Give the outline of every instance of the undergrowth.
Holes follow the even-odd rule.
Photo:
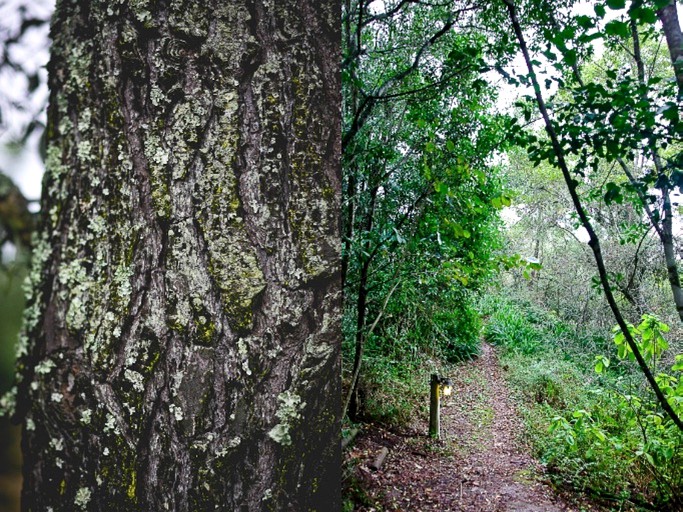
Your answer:
[[[648,510],[683,510],[683,437],[677,427],[661,412],[643,378],[620,347],[620,354],[614,342],[598,334],[579,334],[554,314],[525,301],[488,295],[480,304],[481,313],[487,320],[483,331],[486,339],[501,348],[501,362],[507,371],[506,376],[519,400],[519,408],[525,420],[528,438],[541,461],[546,464],[557,483],[584,491],[609,503],[617,510],[629,508]],[[683,386],[679,381],[680,373],[674,365],[660,380],[678,409],[683,409]]]
[[[469,295],[451,299],[448,308],[438,301],[420,301],[413,297],[406,298],[399,289],[394,296],[401,299],[390,303],[383,318],[391,320],[378,323],[377,328],[367,335],[358,387],[361,402],[360,418],[367,422],[376,421],[389,426],[400,427],[407,425],[411,419],[428,414],[429,380],[431,373],[445,374],[455,363],[472,358],[479,354],[481,322],[478,312],[472,305],[472,299]],[[351,314],[344,316],[343,369],[343,388],[348,389],[355,350],[355,325]]]
[[[398,305],[390,305],[386,313],[386,318],[402,318],[401,322],[389,321],[378,325],[365,341],[363,360],[359,383],[359,401],[358,420],[364,423],[379,423],[390,428],[418,427],[417,422],[429,418],[430,374],[447,375],[454,371],[455,364],[478,354],[480,347],[479,335],[481,323],[478,312],[464,298],[459,302],[451,303],[452,309],[437,306],[437,302],[400,300]],[[352,463],[346,462],[343,467],[343,487],[344,510],[353,510],[354,505],[374,509],[380,506],[364,491],[362,478]],[[348,390],[353,363],[355,327],[349,314],[344,317],[343,374],[343,389]],[[452,450],[430,440],[425,441],[424,449],[435,449]],[[343,421],[343,430],[350,431],[356,426],[346,416]]]

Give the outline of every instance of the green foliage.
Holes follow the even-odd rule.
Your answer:
[[[558,318],[556,314],[544,310],[526,300],[506,298],[495,295],[488,295],[480,300],[479,307],[482,314],[489,317],[484,327],[484,336],[489,342],[502,347],[511,352],[528,355],[548,350],[555,346],[563,346],[571,337],[578,338],[572,329]],[[584,344],[590,343],[587,338],[580,338]],[[552,340],[552,344],[547,343]]]
[[[621,349],[617,339],[608,357],[593,351],[600,346],[587,336],[578,334],[554,315],[522,300],[490,296],[479,302],[482,313],[488,316],[485,332],[488,338],[503,348],[502,362],[508,370],[507,377],[518,397],[528,428],[528,434],[541,460],[546,463],[559,483],[610,497],[615,501],[642,503],[660,510],[678,509],[683,506],[680,499],[683,488],[683,437],[675,425],[663,415],[642,377],[629,363],[629,352]],[[631,328],[642,350],[659,362],[665,352],[663,335],[669,328],[654,315],[646,314],[639,325]],[[678,355],[670,369],[671,375],[661,372],[657,378],[673,406],[680,411],[683,407],[683,386],[680,381],[683,364],[683,355]]]
[[[541,342],[541,338],[538,332],[525,316],[519,315],[515,309],[505,305],[493,313],[486,326],[484,332],[486,339],[494,344],[508,347],[513,351],[525,354],[529,354],[534,352],[538,349]]]
[[[486,63],[484,56],[491,51],[489,39],[467,24],[455,27],[460,18],[455,4],[385,3],[386,14],[367,17],[364,4],[355,1],[345,5],[344,63],[342,73],[343,113],[343,172],[345,199],[343,206],[344,354],[345,377],[352,373],[356,348],[365,346],[360,381],[366,395],[366,414],[401,420],[405,406],[387,397],[384,389],[401,389],[408,376],[394,368],[436,356],[452,362],[473,356],[478,350],[479,319],[472,306],[472,295],[498,271],[494,253],[500,248],[498,209],[511,204],[511,198],[502,190],[498,167],[492,164],[490,155],[508,144],[504,131],[506,118],[491,111],[496,92],[479,74]]]
[[[0,270],[0,395],[9,389],[14,379],[15,350],[21,319],[21,315],[24,305],[24,295],[22,289],[22,283],[26,274],[26,262],[22,259],[3,266]]]
[[[378,421],[388,424],[399,425],[406,425],[414,415],[424,413],[425,396],[429,395],[427,373],[415,362],[400,361],[372,355],[367,357],[363,390],[366,398],[365,409],[366,419]]]
[[[660,358],[664,350],[668,349],[668,343],[661,334],[669,331],[669,326],[659,320],[659,318],[651,314],[644,314],[642,318],[642,322],[636,327],[630,324],[628,325],[629,331],[644,358],[655,361]],[[631,348],[626,342],[624,334],[618,326],[613,329],[614,341],[618,349],[618,357],[624,359],[628,357],[632,362],[636,359]]]
[[[662,414],[654,399],[631,393],[633,387],[618,379],[612,388],[594,388],[586,391],[580,401],[582,408],[562,411],[559,415],[553,417],[548,431],[553,437],[545,442],[544,459],[563,473],[563,478],[570,478],[575,485],[587,486],[594,489],[619,489],[628,497],[646,501],[664,509],[674,509],[683,505],[680,501],[680,494],[683,489],[683,436],[678,428]]]

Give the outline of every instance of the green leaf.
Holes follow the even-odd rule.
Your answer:
[[[607,0],[606,3],[609,8],[615,10],[622,9],[624,8],[626,4],[626,0]]]
[[[640,22],[648,24],[654,24],[657,19],[655,11],[653,9],[645,7],[637,7],[629,10],[629,16],[633,19]]]
[[[557,60],[557,56],[554,52],[549,49],[542,52],[543,54],[549,61],[554,62]]]
[[[607,368],[608,368],[610,364],[610,360],[606,357],[602,355],[596,355],[595,358],[596,363],[595,365],[595,369],[596,373],[600,374],[601,373]]]
[[[630,354],[630,348],[625,344],[619,344],[618,347],[618,357],[623,360],[624,359]]]
[[[605,29],[605,34],[609,35],[626,38],[628,37],[630,32],[629,27],[627,23],[616,20],[612,20],[606,24]]]
[[[674,371],[683,371],[683,354],[680,354],[675,357],[676,363],[672,366],[671,370]]]
[[[621,188],[613,182],[606,183],[607,190],[604,196],[605,203],[609,205],[613,202],[620,204],[622,203],[623,198],[621,194]]]
[[[405,239],[401,236],[398,230],[394,227],[393,230],[395,234],[396,240],[399,244],[403,244],[405,243]]]
[[[594,25],[593,20],[588,16],[584,15],[580,15],[576,17],[576,21],[578,25],[584,29],[588,29],[593,27]]]
[[[425,150],[428,152],[433,152],[436,148],[435,144],[434,143],[430,141],[425,144]]]
[[[555,432],[560,425],[564,423],[564,418],[563,418],[559,416],[555,416],[551,421],[548,431],[551,433]]]
[[[601,18],[603,18],[605,16],[606,12],[604,5],[598,4],[594,6],[594,10],[597,16]]]
[[[576,50],[572,49],[565,52],[564,57],[566,62],[569,66],[573,66],[577,61],[578,56]]]
[[[606,441],[606,437],[602,430],[595,428],[597,429],[593,429],[593,432],[600,442],[604,442]]]
[[[451,152],[455,150],[455,145],[453,141],[449,140],[446,143],[446,147],[448,151],[452,151]]]

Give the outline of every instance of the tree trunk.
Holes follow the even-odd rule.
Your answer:
[[[24,421],[24,468],[23,511],[335,510],[340,506],[339,390],[340,310],[339,256],[340,144],[337,8],[336,2],[241,0],[230,2],[183,0],[143,2],[59,2],[53,21],[47,169],[22,342],[16,416]]]
[[[676,0],[670,0],[669,4],[657,11],[657,15],[661,23],[666,40],[675,76],[679,91],[679,98],[683,100],[683,36],[678,17]]]
[[[645,200],[643,204],[649,217],[659,236],[663,247],[668,278],[674,301],[680,320],[683,321],[683,290],[681,286],[674,246],[671,199],[670,195],[671,191],[668,182],[667,172],[661,160],[654,136],[649,135],[649,151],[659,179],[663,184],[657,187],[662,196],[662,214],[661,225],[656,221],[650,213]],[[634,49],[633,53],[636,63],[638,80],[642,87],[646,88],[645,68],[640,47],[640,40],[635,20],[630,21]],[[674,5],[675,26],[679,26]],[[667,42],[671,39],[669,32],[665,31]],[[683,91],[683,81],[679,81],[680,91]],[[642,99],[649,101],[646,93]],[[666,7],[660,14],[668,12]],[[675,61],[673,53],[671,59]],[[630,179],[630,173],[626,174]],[[672,27],[668,26],[670,32]],[[683,61],[683,56],[679,57]]]

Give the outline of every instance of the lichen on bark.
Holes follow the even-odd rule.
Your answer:
[[[16,417],[24,422],[24,510],[330,510],[338,506],[339,480],[339,156],[338,10],[335,2],[281,1],[200,2],[196,0],[121,0],[113,2],[59,2],[52,25],[53,53],[49,67],[51,94],[41,227],[35,241],[33,268],[27,282],[28,303],[21,342]]]

